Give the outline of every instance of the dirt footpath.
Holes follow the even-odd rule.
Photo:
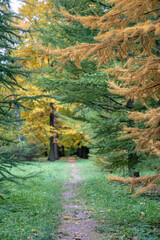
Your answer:
[[[98,226],[98,222],[90,216],[93,215],[93,212],[88,210],[86,205],[84,205],[84,200],[75,198],[78,191],[78,185],[82,183],[82,179],[80,175],[79,174],[79,170],[77,169],[74,161],[70,162],[72,169],[71,174],[71,178],[68,183],[63,186],[64,190],[65,190],[63,194],[64,202],[63,207],[64,205],[65,212],[63,216],[62,217],[62,224],[60,228],[59,229],[59,239],[64,240],[101,240],[103,239],[103,235],[95,231],[95,227]]]

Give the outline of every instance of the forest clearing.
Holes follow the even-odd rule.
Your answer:
[[[160,240],[160,232],[160,105],[160,0],[26,0],[0,0],[0,7],[0,240],[45,240],[49,239],[76,240],[122,239],[127,240]]]

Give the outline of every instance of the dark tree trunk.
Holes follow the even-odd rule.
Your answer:
[[[54,146],[53,139],[54,141],[53,137],[50,137],[50,147],[49,154],[48,161],[52,161],[51,162],[55,161],[54,152]]]
[[[47,149],[44,153],[44,156],[47,157],[48,156]]]
[[[60,146],[62,147],[59,147],[59,157],[61,157],[65,156],[64,150],[64,146]]]
[[[86,159],[88,158],[89,149],[87,147],[83,146],[77,149],[77,156],[81,158]]]
[[[56,140],[58,139],[58,135],[57,133],[54,139],[54,156],[55,160],[58,160],[59,158],[59,148]]]
[[[133,177],[135,173],[134,169],[135,171],[135,167],[138,162],[138,157],[136,153],[128,153],[128,168],[129,176],[132,177]],[[133,100],[128,100],[127,104],[126,105],[127,108],[132,109],[133,109],[133,102],[134,104]],[[133,122],[134,121],[129,119],[128,122],[128,127],[132,127]],[[139,172],[136,172],[136,175],[139,175]]]
[[[54,139],[52,135],[50,138],[50,145],[49,154],[48,161],[52,161],[51,162],[55,161],[54,152]],[[54,110],[53,105],[54,104],[50,103],[51,110],[50,115],[50,126],[54,127],[54,111],[53,113]],[[52,132],[51,132],[52,134],[54,133]]]
[[[55,137],[51,136],[50,139],[50,145],[49,156],[48,160],[52,162],[59,159],[58,149],[57,138],[58,140],[58,135],[57,133]],[[50,115],[50,126],[55,127],[56,127],[57,123],[57,118],[54,106],[53,107],[53,103],[50,103],[51,110]],[[52,133],[53,135],[53,132]]]
[[[88,159],[88,157],[89,149],[87,147],[83,147],[83,159]]]

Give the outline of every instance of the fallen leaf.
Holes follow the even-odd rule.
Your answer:
[[[79,222],[75,222],[75,224],[79,224]]]
[[[63,219],[66,220],[70,220],[71,222],[72,218],[68,216],[64,216]]]
[[[103,213],[105,212],[102,210],[98,212]]]
[[[36,229],[32,229],[32,232],[36,233],[40,231]]]
[[[145,213],[143,212],[141,212],[141,218],[140,216],[141,220],[144,216],[145,218]]]

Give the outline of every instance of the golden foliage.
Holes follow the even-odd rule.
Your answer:
[[[112,93],[124,96],[128,102],[128,100],[141,101],[145,106],[152,96],[158,102],[160,98],[160,86],[159,82],[160,78],[160,59],[157,55],[157,48],[156,41],[158,41],[160,32],[159,7],[159,0],[109,0],[109,3],[114,4],[112,8],[106,11],[102,17],[96,16],[74,16],[62,9],[61,12],[65,20],[70,24],[74,21],[78,21],[85,27],[98,28],[99,32],[95,39],[96,43],[92,44],[85,43],[64,49],[48,49],[39,45],[38,48],[47,55],[57,55],[62,64],[62,68],[69,60],[75,61],[77,67],[81,69],[81,61],[88,58],[88,61],[95,60],[99,66],[105,63],[107,67],[104,71],[110,76],[111,74],[115,78],[109,81]],[[149,110],[145,114],[141,114],[134,113],[130,115],[131,119],[135,120],[134,116],[136,114],[140,121],[145,121],[146,129],[130,128],[124,130],[129,133],[128,137],[136,138],[137,148],[138,150],[149,151],[153,154],[160,155],[159,130],[159,109]],[[112,60],[115,64],[114,68],[109,68],[109,64]],[[117,65],[117,60],[121,60],[121,67]]]
[[[144,121],[145,123],[145,128],[132,128],[127,127],[124,129],[127,134],[125,137],[126,138],[130,137],[134,139],[137,145],[136,149],[145,152],[149,152],[154,155],[160,156],[160,150],[159,152],[160,146],[160,140],[158,136],[160,136],[160,107],[156,109],[150,109],[144,113],[136,112],[132,112],[129,117],[135,121],[135,122],[139,122]]]
[[[99,157],[98,158],[98,163],[99,163],[104,166],[109,165],[107,166],[111,165],[111,163],[107,161],[105,161],[105,158]]]
[[[36,144],[43,143],[44,147],[49,145],[49,137],[58,135],[58,144],[62,145],[66,148],[72,147],[76,148],[80,142],[83,143],[88,141],[88,137],[85,136],[83,127],[79,126],[76,122],[72,123],[66,120],[62,122],[62,118],[59,114],[70,115],[72,110],[75,106],[70,107],[66,107],[59,104],[59,102],[52,98],[46,97],[54,93],[45,91],[36,85],[34,85],[34,79],[32,83],[28,84],[22,79],[18,79],[18,82],[22,85],[24,89],[19,89],[16,93],[20,96],[25,96],[30,97],[33,99],[25,102],[25,106],[27,109],[21,111],[21,118],[25,120],[23,126],[20,127],[22,131],[26,136],[30,143],[34,143]],[[36,69],[40,69],[46,66],[47,68],[50,64],[50,59],[47,54],[40,52],[35,46],[35,41],[37,43],[38,35],[34,28],[36,24],[34,20],[38,21],[38,26],[41,26],[41,24],[47,23],[52,19],[54,24],[56,22],[56,18],[55,14],[54,3],[48,0],[44,1],[32,0],[28,0],[29,4],[23,4],[19,10],[20,14],[22,14],[24,18],[24,21],[20,20],[18,25],[26,29],[31,28],[32,34],[25,34],[22,36],[24,43],[24,45],[18,47],[18,48],[15,52],[15,57],[23,57],[22,63],[26,68],[31,70]],[[57,113],[57,126],[51,127],[49,122],[49,118],[51,110],[50,103],[53,103]],[[48,77],[47,72],[42,76]],[[36,96],[45,96],[38,98],[36,101]],[[23,90],[27,88],[27,91]]]
[[[129,187],[132,194],[135,187],[139,187],[139,189],[133,194],[131,195],[134,196],[134,197],[141,194],[145,192],[150,192],[151,190],[160,188],[160,186],[157,184],[156,184],[160,179],[160,174],[156,173],[158,174],[152,175],[154,176],[149,176],[149,175],[141,177],[135,178],[131,177],[125,178],[114,175],[110,175],[107,177],[109,180],[110,181],[115,181],[121,184],[129,184],[131,185]],[[140,187],[138,186],[142,185],[145,187]]]

